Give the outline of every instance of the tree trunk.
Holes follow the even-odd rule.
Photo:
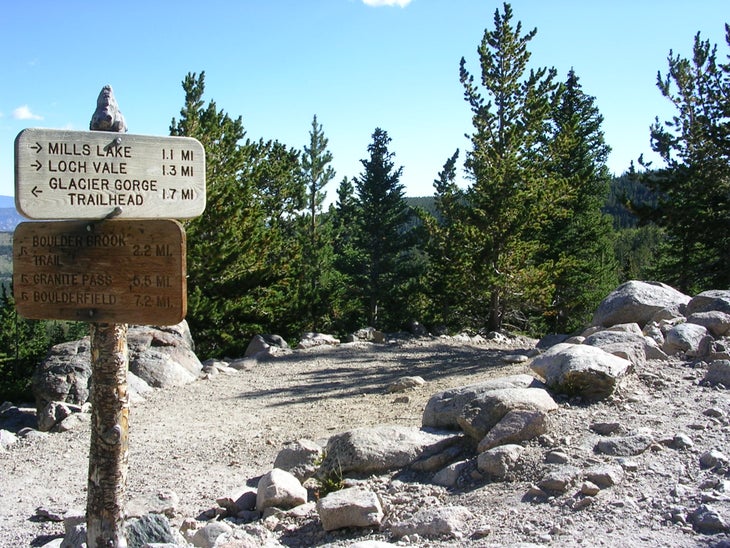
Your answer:
[[[501,328],[502,320],[502,305],[500,297],[500,290],[495,287],[492,291],[490,298],[490,304],[488,324],[488,329],[491,331],[497,331]]]

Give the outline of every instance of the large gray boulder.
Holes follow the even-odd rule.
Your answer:
[[[687,305],[687,315],[701,312],[718,311],[730,314],[730,290],[708,290],[693,297]]]
[[[256,510],[261,512],[267,508],[274,507],[282,509],[290,509],[307,502],[307,491],[297,479],[291,473],[275,468],[260,478],[257,487]]]
[[[548,432],[548,413],[542,410],[522,409],[513,409],[508,412],[495,426],[491,428],[478,444],[477,449],[479,453],[486,451],[499,446],[522,443],[536,438]]]
[[[169,354],[171,353],[150,349],[130,359],[129,365],[130,371],[142,378],[151,386],[161,388],[166,387],[181,386],[194,381],[199,376],[192,372],[182,363]]]
[[[440,453],[461,440],[462,436],[451,433],[432,432],[401,426],[377,426],[379,427],[353,429],[331,437],[328,441],[325,451],[325,457],[316,473],[318,478],[341,477],[347,473],[364,474],[385,472],[407,467],[419,459],[426,458]]]
[[[515,444],[508,444],[492,448],[480,453],[477,459],[477,466],[478,470],[493,479],[500,480],[504,480],[509,473],[513,471],[525,449],[523,446]]]
[[[129,370],[146,382],[150,386],[158,388],[167,388],[184,385],[197,379],[201,373],[203,368],[202,364],[194,352],[194,345],[187,323],[184,319],[180,324],[169,326],[130,326],[128,333],[129,359]]]
[[[197,379],[203,367],[193,350],[194,346],[187,323],[185,321],[173,326],[129,326],[127,340],[129,352],[129,364],[128,389],[132,397],[138,396],[153,387],[165,388],[182,385]],[[91,354],[89,337],[80,340],[60,344],[53,347],[44,361],[38,365],[32,378],[32,387],[38,412],[42,411],[52,400],[80,405],[88,401],[91,372]]]
[[[549,388],[557,392],[581,397],[589,401],[603,400],[612,394],[621,378],[631,371],[632,363],[625,359],[606,352],[599,348],[588,345],[575,345],[567,343],[561,343],[551,348],[543,354],[535,358],[531,365],[532,370],[542,377]]]
[[[382,522],[384,515],[383,509],[377,495],[371,491],[358,487],[352,487],[329,493],[318,501],[316,507],[324,530],[329,531],[349,527],[378,527]]]
[[[467,404],[482,395],[493,390],[512,388],[541,387],[545,386],[530,375],[523,374],[497,378],[476,384],[450,389],[434,394],[427,403],[422,416],[422,426],[427,427],[453,429],[459,429],[458,418]]]
[[[686,354],[689,357],[696,357],[703,356],[709,353],[712,339],[706,328],[700,325],[691,323],[682,323],[671,328],[666,334],[663,349],[668,355]]]
[[[704,327],[715,337],[723,337],[730,334],[730,314],[715,310],[714,311],[696,312],[689,315],[686,322],[689,323],[700,325]]]
[[[635,367],[639,367],[645,364],[647,357],[647,345],[651,344],[641,332],[621,331],[603,330],[588,336],[583,343],[584,344],[600,348],[609,353],[620,357],[629,360]],[[656,347],[656,343],[652,346]]]
[[[506,388],[489,391],[476,398],[467,404],[458,419],[459,425],[467,435],[479,442],[510,412],[520,410],[539,412],[545,414],[557,410],[558,406],[546,390],[539,388]],[[521,417],[522,421],[516,421],[527,423],[536,421],[543,422],[538,417],[530,415],[530,417]]]
[[[81,405],[89,399],[89,381],[91,374],[89,337],[80,340],[59,344],[52,347],[45,360],[36,367],[31,380],[36,409],[39,414],[46,408],[48,404],[55,401]]]
[[[174,544],[176,540],[174,536],[168,519],[164,515],[150,513],[137,518],[133,518],[127,522],[125,529],[128,546],[147,546],[154,543],[161,544]]]
[[[260,334],[254,336],[250,342],[244,354],[244,358],[255,358],[261,360],[291,352],[289,345],[281,336],[274,334]]]
[[[314,475],[322,458],[323,450],[321,446],[312,440],[304,439],[288,442],[277,455],[274,462],[274,467],[288,472],[295,476],[300,482],[304,481]]]
[[[603,300],[594,314],[592,324],[607,327],[614,325],[635,322],[642,327],[651,320],[656,313],[664,309],[682,311],[690,301],[690,297],[665,284],[657,282],[629,281],[621,285]]]

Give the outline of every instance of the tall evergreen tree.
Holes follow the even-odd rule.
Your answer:
[[[399,182],[403,167],[395,168],[394,155],[388,148],[391,141],[386,131],[377,127],[372,135],[372,141],[368,148],[369,158],[361,160],[363,172],[355,181],[357,200],[356,228],[353,240],[353,270],[350,274],[358,289],[361,304],[365,313],[363,318],[369,325],[380,328],[400,328],[410,312],[408,294],[409,287],[417,277],[419,267],[414,238],[414,216],[404,199],[404,186]]]
[[[337,188],[337,198],[334,204],[329,205],[328,222],[332,228],[333,258],[335,281],[330,299],[332,307],[333,325],[335,332],[344,334],[362,326],[364,316],[359,301],[359,289],[355,278],[358,272],[359,254],[355,244],[355,236],[358,219],[358,207],[353,183],[348,177],[344,177]]]
[[[208,356],[241,355],[252,335],[276,330],[286,336],[291,334],[286,329],[296,314],[293,310],[296,276],[301,257],[295,226],[296,213],[304,209],[304,190],[298,153],[277,142],[251,141],[246,138],[241,118],[233,119],[218,108],[213,100],[204,106],[204,73],[187,75],[183,82],[185,101],[180,120],[172,120],[170,134],[194,137],[202,143],[206,152],[207,206],[202,216],[187,223],[189,304],[188,319],[200,351]]]
[[[527,71],[530,54],[526,46],[536,33],[536,29],[522,36],[521,22],[512,27],[512,7],[505,2],[503,14],[495,10],[493,30],[486,30],[478,49],[481,70],[480,87],[467,69],[464,57],[460,64],[460,80],[464,88],[465,98],[471,108],[474,131],[471,137],[472,148],[467,153],[465,168],[472,182],[465,194],[463,210],[467,220],[463,240],[471,260],[464,275],[472,282],[473,294],[469,315],[473,321],[486,324],[490,330],[500,329],[507,314],[516,312],[531,299],[543,297],[545,284],[544,275],[535,266],[536,243],[533,234],[539,231],[550,214],[549,205],[555,201],[560,192],[545,174],[545,138],[552,106],[550,98],[556,86],[553,82],[556,70],[544,68]],[[482,96],[482,87],[488,98]]]
[[[464,328],[465,304],[470,302],[471,298],[472,285],[463,274],[470,268],[470,257],[465,253],[466,247],[463,239],[465,232],[463,209],[464,205],[464,193],[456,183],[459,149],[447,161],[434,183],[434,199],[435,215],[429,215],[423,212],[422,217],[428,236],[427,251],[429,259],[428,280],[428,292],[430,303],[430,323],[454,329]]]
[[[335,255],[340,263],[346,254],[346,249],[352,246],[352,242],[354,234],[354,227],[357,221],[358,204],[356,199],[354,186],[352,182],[348,177],[344,177],[337,189],[337,199],[334,205],[330,209],[331,220],[335,234],[334,243]],[[345,268],[339,268],[341,271]]]
[[[667,75],[657,74],[657,85],[662,94],[676,108],[676,115],[661,124],[658,118],[651,128],[652,149],[659,154],[665,166],[647,173],[642,181],[659,195],[659,206],[652,211],[640,210],[645,220],[651,220],[666,228],[669,245],[663,270],[663,279],[678,286],[680,290],[690,293],[712,288],[727,288],[730,284],[730,178],[730,63],[718,63],[716,45],[712,46],[697,33],[694,39],[692,58],[688,59],[669,53]],[[730,26],[725,24],[725,42],[730,50]]]
[[[324,134],[315,114],[313,118],[309,145],[304,146],[301,162],[305,183],[307,187],[307,210],[305,215],[306,227],[304,231],[303,254],[303,269],[300,293],[306,312],[308,328],[313,331],[321,329],[330,315],[330,296],[333,290],[334,277],[333,266],[332,230],[330,224],[323,222],[322,206],[326,195],[324,188],[335,176],[335,172],[331,165],[333,154],[327,149],[328,141]]]
[[[594,98],[584,93],[575,72],[570,69],[566,81],[558,93],[559,99],[552,116],[555,127],[548,144],[550,151],[550,177],[565,190],[541,232],[542,243],[539,260],[550,274],[552,289],[545,313],[548,328],[555,332],[568,332],[586,325],[596,307],[605,296],[619,284],[613,250],[613,235],[611,219],[601,211],[608,195],[610,176],[606,163],[611,148],[605,143],[602,128],[603,118],[596,107]]]

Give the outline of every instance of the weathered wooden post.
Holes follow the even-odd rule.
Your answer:
[[[90,398],[92,413],[89,458],[87,504],[87,545],[91,548],[123,548],[127,546],[124,530],[124,508],[126,497],[126,481],[128,466],[128,430],[129,400],[127,386],[128,357],[127,336],[127,324],[90,323],[92,373],[91,377]],[[100,93],[90,124],[90,130],[103,131],[127,132],[127,128],[110,86],[105,86]]]

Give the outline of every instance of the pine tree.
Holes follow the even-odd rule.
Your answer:
[[[357,221],[358,207],[353,184],[347,177],[344,177],[337,189],[337,200],[333,207],[330,208],[330,215],[335,237],[333,244],[337,260],[341,261],[343,257],[347,255],[346,249],[352,246],[354,235],[354,228]],[[339,268],[341,271],[345,268]]]
[[[306,228],[303,232],[303,270],[300,296],[306,311],[308,330],[317,331],[324,326],[329,327],[330,307],[330,296],[334,289],[333,254],[331,225],[323,222],[322,206],[326,195],[324,188],[336,175],[330,164],[333,158],[327,148],[328,140],[324,135],[322,126],[314,115],[313,119],[309,145],[304,147],[301,163],[307,190],[307,211],[305,215]]]
[[[542,245],[538,260],[551,274],[552,291],[545,315],[548,328],[554,332],[565,333],[585,326],[599,302],[618,285],[617,269],[613,249],[613,235],[611,219],[601,211],[608,195],[610,176],[606,163],[611,148],[605,143],[602,128],[603,118],[596,107],[594,98],[584,93],[575,72],[571,70],[557,95],[559,99],[552,117],[555,129],[549,142],[551,163],[550,175],[564,190],[541,234]]]
[[[251,141],[246,138],[241,117],[234,119],[218,108],[213,100],[204,106],[204,73],[187,75],[183,82],[185,101],[179,122],[173,119],[170,134],[194,137],[202,143],[206,152],[207,205],[204,214],[186,224],[188,251],[188,320],[200,351],[209,356],[242,355],[249,340],[255,333],[278,332],[285,336],[292,334],[286,328],[297,329],[290,322],[296,318],[295,280],[300,268],[301,254],[296,226],[296,214],[304,208],[304,188],[298,153],[275,141]]]
[[[395,168],[394,154],[387,149],[391,141],[386,131],[377,127],[372,135],[372,141],[368,148],[369,158],[361,160],[363,172],[355,181],[357,201],[356,228],[353,239],[353,269],[349,274],[355,282],[360,302],[365,312],[363,319],[371,326],[379,328],[401,328],[410,313],[408,292],[422,267],[414,241],[415,229],[413,213],[404,200],[404,186],[399,182],[403,167]]]
[[[435,215],[429,215],[423,211],[422,216],[428,236],[427,252],[429,257],[428,290],[431,310],[429,320],[432,324],[454,329],[464,329],[464,317],[468,308],[464,305],[470,302],[472,286],[462,274],[469,269],[470,259],[465,253],[464,193],[456,183],[456,168],[459,155],[458,149],[446,162],[434,183],[434,199]]]
[[[352,181],[348,177],[344,177],[337,188],[337,201],[329,207],[328,222],[332,229],[332,233],[334,277],[333,289],[330,299],[332,310],[333,329],[338,333],[345,334],[361,327],[364,316],[362,312],[363,308],[359,301],[360,296],[356,281],[360,254],[355,246],[355,237],[358,218],[358,206]]]
[[[677,285],[680,290],[692,294],[706,289],[729,287],[730,281],[730,181],[730,63],[722,64],[717,61],[717,46],[712,46],[697,33],[694,42],[692,58],[688,59],[669,53],[667,75],[657,74],[657,84],[660,91],[676,108],[676,115],[661,124],[658,117],[651,128],[652,149],[660,155],[666,167],[647,172],[642,181],[659,195],[659,204],[655,210],[639,209],[644,219],[653,221],[666,229],[669,244],[662,271],[664,281]],[[725,24],[726,44],[730,49],[730,26]]]
[[[534,261],[537,247],[534,235],[550,215],[550,206],[560,192],[545,174],[545,138],[552,106],[550,98],[556,86],[553,82],[556,70],[543,68],[526,71],[530,56],[527,45],[537,33],[536,29],[522,36],[521,22],[514,27],[511,22],[513,14],[509,4],[504,3],[504,13],[495,10],[493,31],[486,30],[478,49],[481,71],[480,85],[489,96],[486,100],[474,78],[467,70],[464,58],[460,62],[460,80],[464,88],[465,99],[471,107],[474,132],[471,137],[472,149],[467,152],[465,168],[472,183],[465,193],[463,210],[466,220],[464,239],[470,261],[465,267],[464,277],[473,285],[470,314],[472,321],[486,324],[490,330],[498,330],[507,316],[517,313],[528,301],[544,298],[545,274],[536,268]]]

